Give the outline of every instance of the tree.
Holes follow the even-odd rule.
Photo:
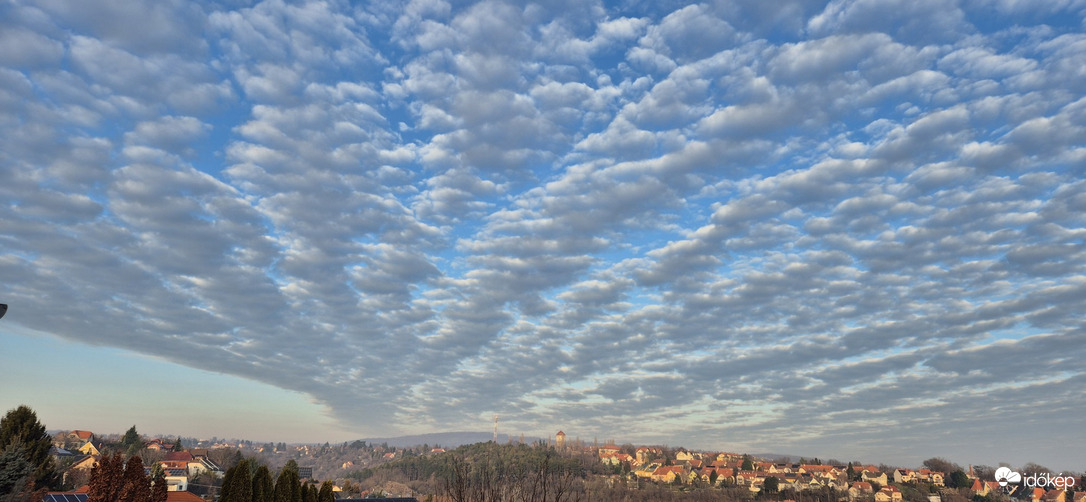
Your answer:
[[[270,502],[273,500],[274,486],[270,472],[267,466],[262,464],[257,469],[253,477],[252,484],[252,502]]]
[[[168,495],[168,485],[165,471],[160,463],[156,463],[152,468],[150,497],[149,502],[166,502]]]
[[[965,472],[960,469],[951,472],[946,481],[946,485],[951,488],[969,488],[971,485],[971,481]]]
[[[321,486],[315,501],[319,502],[335,502],[334,485],[331,481],[324,481]]]
[[[171,450],[174,452],[180,452],[184,450],[180,437],[178,437],[176,441],[173,445]]]
[[[116,502],[121,500],[121,490],[123,486],[124,466],[123,457],[118,453],[102,456],[92,470],[90,481],[88,485],[88,502]]]
[[[243,460],[229,468],[225,474],[220,497],[220,502],[252,502],[252,489],[253,485],[250,473],[250,464],[248,460]]]
[[[935,457],[927,459],[923,462],[923,466],[933,471],[945,473],[951,473],[957,470],[961,470],[960,466],[941,457]]]
[[[128,429],[122,438],[121,443],[122,447],[130,454],[133,454],[144,447],[142,440],[136,429],[136,425],[134,425]]]
[[[302,502],[301,487],[297,467],[297,463],[292,459],[283,467],[276,479],[273,491],[273,502]]]
[[[779,489],[779,481],[777,477],[773,476],[769,476],[765,478],[763,483],[763,487],[766,493],[776,493]]]
[[[150,481],[145,472],[142,460],[139,456],[134,456],[129,458],[124,468],[124,472],[122,478],[122,485],[118,502],[148,502],[151,497],[151,492]]]
[[[18,449],[32,469],[33,483],[34,489],[50,488],[58,484],[53,460],[49,453],[52,442],[51,437],[47,434],[45,426],[39,422],[35,412],[27,406],[23,405],[7,412],[0,422],[0,452],[5,452],[12,448]]]
[[[302,502],[317,502],[317,492],[315,487],[309,483],[305,483],[302,487]]]
[[[0,502],[21,502],[29,500],[40,500],[44,489],[35,494],[34,481],[34,467],[26,458],[25,449],[21,445],[10,447],[0,452]]]
[[[709,477],[709,481],[711,485],[716,485],[717,481],[719,477],[718,471],[714,469],[710,473]]]

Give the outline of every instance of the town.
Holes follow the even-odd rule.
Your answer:
[[[450,448],[426,444],[403,448],[357,441],[335,445],[268,443],[259,444],[252,441],[141,436],[133,425],[125,434],[99,434],[86,430],[59,431],[43,437],[54,474],[47,490],[0,483],[2,499],[54,502],[97,502],[93,487],[102,485],[104,465],[113,462],[127,475],[129,467],[120,467],[124,460],[142,465],[144,483],[157,484],[164,502],[281,500],[273,496],[288,473],[300,488],[299,502],[334,500],[466,501],[517,500],[566,501],[583,500],[738,500],[884,502],[993,502],[1012,499],[1036,502],[1086,502],[1081,474],[1062,487],[999,483],[991,466],[962,466],[935,457],[914,468],[817,459],[761,458],[747,454],[591,441],[568,437],[561,430],[548,439],[490,441]],[[20,440],[4,446],[0,477],[8,481],[19,463],[9,458],[12,451],[27,451]],[[4,430],[33,430],[24,406],[5,415]],[[1041,466],[1030,464],[1021,468],[1024,473],[1044,470]],[[245,485],[241,498],[232,486]],[[267,488],[256,489],[262,474]],[[35,462],[28,452],[25,462]]]

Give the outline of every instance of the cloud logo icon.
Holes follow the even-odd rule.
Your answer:
[[[996,481],[1003,487],[1007,486],[1010,483],[1020,483],[1022,478],[1021,474],[1006,467],[1000,467],[995,472],[994,476]]]

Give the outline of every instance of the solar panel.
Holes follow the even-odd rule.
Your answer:
[[[89,494],[81,493],[76,494],[70,493],[53,493],[51,494],[46,494],[43,498],[43,502],[86,502]]]

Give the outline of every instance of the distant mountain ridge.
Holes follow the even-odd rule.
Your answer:
[[[493,439],[493,432],[477,432],[464,431],[460,432],[446,432],[383,438],[362,438],[369,444],[382,444],[386,443],[391,447],[409,447],[422,445],[439,446],[445,448],[453,448],[463,445],[489,441]],[[498,434],[498,443],[506,443],[511,439],[508,434]],[[533,443],[542,438],[525,436],[524,441],[528,443]],[[519,436],[513,439],[519,441]]]

